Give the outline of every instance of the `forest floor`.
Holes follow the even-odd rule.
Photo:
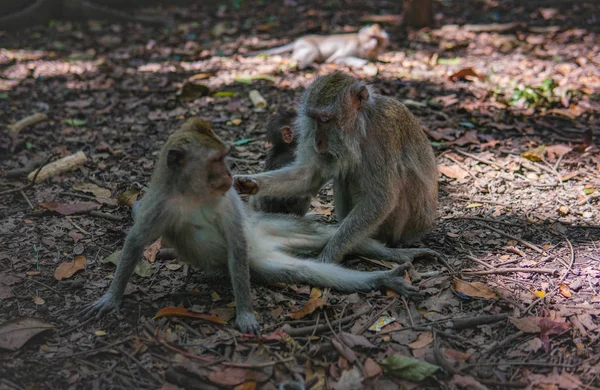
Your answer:
[[[592,1],[554,1],[543,9],[545,2],[435,1],[435,27],[409,32],[392,23],[384,23],[392,43],[378,63],[359,70],[325,64],[303,71],[289,70],[287,56],[245,57],[240,53],[286,43],[303,34],[355,31],[375,14],[400,14],[399,2],[330,1],[325,4],[290,0],[261,5],[233,2],[219,9],[196,7],[162,9],[177,21],[177,29],[94,22],[79,24],[58,22],[13,33],[0,32],[0,192],[26,185],[28,179],[14,170],[34,171],[46,158],[56,159],[82,151],[88,159],[81,166],[0,198],[0,389],[154,389],[199,388],[276,389],[284,380],[297,380],[312,389],[487,388],[600,389],[600,155],[597,142],[600,130],[600,7]],[[106,291],[114,271],[111,255],[120,250],[129,226],[132,201],[143,194],[162,142],[187,118],[195,114],[211,121],[218,135],[230,143],[233,172],[260,172],[265,155],[264,126],[271,111],[290,107],[313,78],[339,69],[402,101],[419,118],[435,149],[440,170],[439,224],[420,244],[446,254],[449,263],[418,261],[409,277],[426,295],[415,303],[385,291],[347,295],[298,285],[276,286],[253,285],[254,305],[262,330],[262,339],[240,334],[233,325],[232,294],[228,280],[211,278],[161,254],[158,243],[148,249],[130,282],[120,315],[110,314],[99,320],[81,322],[78,312]],[[332,188],[324,188],[311,210],[333,221]],[[388,263],[352,258],[345,266],[366,270],[393,268]],[[256,110],[248,96],[254,88],[268,101],[268,110]],[[7,126],[36,113],[41,121],[17,131]],[[186,317],[154,317],[161,308],[173,314],[173,307],[187,307]],[[492,23],[517,23],[495,32]],[[381,325],[374,331],[369,327],[381,318]]]

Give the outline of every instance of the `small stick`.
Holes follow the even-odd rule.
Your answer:
[[[0,196],[27,190],[34,186],[36,182],[38,176],[43,167],[53,158],[59,154],[54,153],[56,154],[52,154],[46,158],[42,164],[35,172],[35,173],[32,178],[30,183],[24,186],[17,188],[0,192]]]
[[[482,158],[477,156],[463,151],[459,149],[455,149],[454,151],[467,157],[471,158],[475,160],[491,166],[499,170],[505,168],[491,161]]]
[[[480,325],[490,324],[502,321],[508,319],[509,315],[505,313],[501,314],[495,315],[483,315],[474,317],[460,318],[452,320],[452,328],[460,330],[460,329],[473,328]]]
[[[267,106],[267,102],[257,90],[251,90],[249,93],[249,97],[254,106],[255,107],[259,110],[264,110]]]
[[[106,213],[95,210],[89,211],[89,215],[106,219],[119,222],[123,221],[125,219],[124,217]]]
[[[535,251],[543,255],[547,255],[547,253],[543,250],[535,245],[524,240],[518,237],[495,228],[487,225],[480,224],[480,226],[484,227],[497,233],[517,241]]]
[[[36,113],[22,119],[17,122],[13,124],[8,126],[14,133],[18,133],[25,128],[32,125],[48,120],[47,114],[41,113]]]
[[[487,218],[475,217],[464,216],[461,216],[457,217],[444,217],[441,219],[450,220],[468,220],[479,221],[489,223],[494,223],[501,224],[509,226],[521,226],[521,225],[514,223],[505,221],[501,221]],[[480,202],[478,201],[473,201],[476,202]],[[484,203],[486,202],[481,202]]]
[[[65,216],[65,217],[75,228],[81,232],[86,235],[91,235],[90,233],[86,231],[74,222],[70,216]]]
[[[516,267],[514,268],[500,268],[488,270],[479,271],[475,271],[463,270],[461,274],[468,275],[476,275],[499,274],[503,274],[516,272],[531,273],[551,274],[555,274],[558,272],[556,269],[542,268],[522,268]]]
[[[158,383],[162,383],[162,380],[151,371],[147,368],[136,358],[131,354],[125,351],[122,346],[120,346],[116,349],[118,350],[124,355],[132,361],[141,369],[147,373],[154,381]]]
[[[58,294],[60,294],[60,292],[52,287],[40,281],[34,280],[36,279],[21,276],[17,274],[12,274],[12,276],[15,276],[22,279],[23,280],[29,280],[44,287],[49,289],[54,292]]]
[[[88,350],[62,355],[54,356],[51,358],[70,358],[89,354],[98,352],[104,350],[113,348],[134,339],[134,336],[127,336],[127,337],[119,341],[96,348]]]
[[[480,264],[489,269],[494,269],[494,266],[491,265],[470,255],[466,255],[465,257],[470,260],[474,261]]]
[[[224,362],[220,364],[231,367],[241,368],[256,369],[270,367],[278,364],[288,363],[295,360],[294,356],[289,358],[281,359],[279,360],[261,363],[244,363]]]
[[[457,372],[451,363],[446,358],[442,352],[440,348],[439,342],[438,333],[435,327],[432,327],[433,339],[433,353],[435,360],[438,364],[440,366],[449,373],[456,374]]]
[[[31,160],[24,166],[22,168],[18,168],[11,170],[7,171],[5,176],[9,179],[16,178],[23,175],[27,174],[36,169],[43,160],[41,157],[36,156]]]
[[[282,327],[282,329],[285,333],[292,337],[304,336],[309,335],[314,332],[314,334],[320,333],[324,332],[328,330],[327,324],[316,326],[311,325],[306,327],[297,328],[293,328],[287,324]],[[370,308],[364,308],[359,312],[345,317],[333,322],[334,326],[339,323],[344,324],[348,323],[352,321],[356,318],[360,316],[365,314],[371,310]],[[316,327],[316,331],[314,330]]]
[[[21,195],[26,201],[32,210],[34,209],[34,206],[33,205],[24,192],[21,189],[20,193]]]
[[[564,275],[563,275],[558,283],[558,288],[560,288],[560,286],[566,279],[568,275],[571,271],[574,263],[575,256],[573,247],[568,238],[565,237],[565,238],[570,249],[571,256],[569,265]]]

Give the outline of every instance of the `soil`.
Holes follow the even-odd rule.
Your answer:
[[[292,68],[288,56],[243,56],[250,51],[284,44],[304,34],[353,32],[379,15],[400,15],[401,2],[330,1],[323,3],[287,0],[280,2],[228,2],[218,7],[196,5],[145,9],[146,15],[167,15],[178,21],[175,29],[103,22],[56,22],[0,35],[0,376],[0,389],[155,389],[198,388],[275,389],[288,379],[314,389],[487,388],[600,389],[600,155],[597,141],[600,131],[600,6],[594,1],[507,2],[491,1],[434,1],[434,27],[408,31],[392,17],[382,24],[392,40],[379,62],[357,69],[324,63],[299,72]],[[295,285],[253,285],[254,305],[262,330],[262,339],[240,334],[234,327],[233,298],[228,280],[198,272],[170,257],[159,241],[147,250],[138,273],[131,278],[121,312],[83,323],[79,314],[84,305],[100,297],[110,284],[115,265],[104,261],[121,248],[131,222],[131,203],[143,193],[163,142],[187,117],[198,116],[211,121],[218,135],[231,145],[231,166],[235,173],[260,172],[265,156],[264,126],[271,112],[292,106],[312,79],[339,69],[369,83],[379,92],[400,99],[421,122],[434,147],[440,169],[439,224],[419,245],[438,250],[448,258],[445,262],[418,260],[406,277],[425,293],[422,300],[408,301],[386,290],[353,295]],[[28,185],[26,175],[47,159],[53,161],[81,151],[87,158],[83,165],[10,193],[2,193]],[[328,186],[313,203],[313,212],[334,223],[332,191]],[[344,265],[361,270],[392,269],[392,264],[354,257]],[[159,309],[188,308],[187,313],[203,313],[202,318],[167,316],[155,318]],[[8,126],[39,112],[47,118],[16,131]],[[268,103],[267,110],[256,109],[248,96],[255,89]],[[388,323],[379,332],[368,329],[379,318]],[[413,358],[406,367],[400,359]]]

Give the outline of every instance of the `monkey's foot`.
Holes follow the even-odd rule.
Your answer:
[[[245,175],[234,175],[234,187],[236,191],[240,194],[246,194],[253,195],[257,193],[259,188],[257,182],[249,176]]]
[[[406,297],[416,297],[420,296],[419,289],[407,283],[404,278],[404,271],[411,266],[410,262],[405,264],[401,265],[394,269],[383,274],[383,287],[389,288],[402,295]]]
[[[236,317],[236,324],[239,329],[243,333],[253,334],[260,337],[260,326],[256,318],[252,312],[237,314]]]
[[[109,293],[105,293],[101,298],[96,301],[92,303],[87,305],[80,313],[81,319],[84,321],[94,317],[97,319],[101,318],[103,315],[111,311],[119,311],[121,301]]]
[[[391,248],[390,255],[386,260],[400,264],[408,263],[412,263],[415,259],[423,257],[430,257],[438,259],[442,258],[441,254],[433,250],[425,248]]]

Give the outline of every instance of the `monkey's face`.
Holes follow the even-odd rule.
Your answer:
[[[325,82],[317,80],[308,91],[304,103],[304,108],[298,121],[298,127],[304,129],[303,136],[309,138],[303,141],[313,145],[315,152],[324,160],[344,160],[346,156],[359,154],[361,139],[365,132],[361,111],[369,98],[369,92],[366,87],[349,76],[332,74],[323,78]],[[313,95],[321,92],[325,94],[320,96]]]
[[[369,59],[375,60],[380,53],[385,49],[389,43],[389,36],[387,32],[381,28],[377,23],[368,27],[364,27],[358,32],[359,46],[359,56]]]
[[[167,165],[171,175],[179,190],[184,194],[190,195],[199,200],[208,200],[213,197],[223,195],[231,188],[233,181],[231,173],[225,162],[225,158],[229,149],[223,146],[217,149],[193,143],[189,143],[170,148],[167,153]]]

